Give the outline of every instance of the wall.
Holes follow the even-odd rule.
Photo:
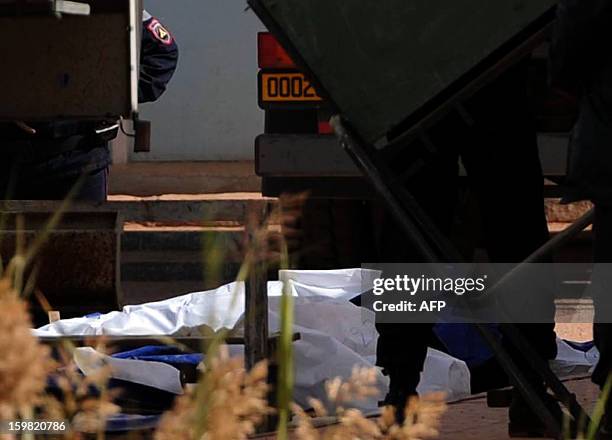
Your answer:
[[[245,11],[246,0],[145,0],[145,8],[167,26],[175,36],[180,48],[180,61],[178,70],[167,92],[157,103],[141,106],[141,117],[153,121],[151,153],[141,154],[129,153],[131,161],[159,161],[252,160],[254,138],[263,131],[263,113],[257,106],[257,84],[256,33],[264,28],[252,11]]]

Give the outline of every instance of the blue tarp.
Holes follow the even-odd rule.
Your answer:
[[[172,365],[184,364],[193,365],[198,365],[203,359],[205,357],[201,354],[185,354],[176,348],[167,346],[160,345],[158,346],[147,346],[121,353],[113,354],[113,357],[121,359],[129,359],[147,361],[152,361],[166,363]]]

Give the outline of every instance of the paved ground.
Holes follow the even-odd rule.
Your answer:
[[[441,439],[465,440],[482,439],[507,439],[507,409],[488,408],[486,404],[486,396],[482,395],[471,400],[451,404],[448,411],[443,420]],[[598,388],[594,386],[588,378],[573,380],[565,382],[569,389],[576,394],[581,404],[590,410],[599,396]],[[560,338],[578,341],[587,341],[592,340],[592,324],[557,324],[556,331]]]
[[[486,395],[482,394],[466,400],[450,404],[447,413],[443,416],[440,440],[475,440],[484,439],[488,440],[509,439],[507,432],[507,408],[489,408],[486,403]],[[594,386],[588,378],[580,377],[565,382],[566,386],[576,395],[580,403],[590,412],[599,396],[598,388]],[[586,324],[564,324],[557,326],[557,332],[560,337],[575,340],[592,340],[592,333],[591,326]],[[266,440],[271,440],[275,437],[262,437]]]
[[[463,401],[450,404],[447,412],[443,417],[439,440],[486,440],[509,439],[507,432],[507,408],[488,408],[486,402],[486,395],[483,394]],[[569,389],[575,394],[582,405],[590,411],[598,397],[598,390],[586,377],[565,382]],[[273,436],[263,436],[263,440],[274,440]]]
[[[507,409],[488,408],[486,404],[486,396],[481,396],[474,399],[450,405],[448,411],[443,420],[441,439],[465,440],[484,439],[507,439]],[[580,402],[590,409],[598,397],[598,389],[592,385],[589,379],[566,382],[569,389],[576,394]]]

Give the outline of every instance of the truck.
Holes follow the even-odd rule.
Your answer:
[[[303,208],[300,222],[298,226],[301,242],[309,244],[301,252],[301,267],[324,268],[358,265],[377,254],[372,250],[380,247],[375,241],[376,229],[385,228],[388,224],[384,211],[376,200],[373,191],[347,153],[342,149],[328,121],[333,110],[270,32],[260,32],[257,36],[258,64],[258,104],[265,114],[264,132],[255,139],[255,171],[262,179],[262,192],[264,196],[277,197],[283,194],[307,193],[309,197]],[[552,198],[558,197],[565,170],[568,139],[575,118],[577,105],[573,98],[549,88],[548,44],[544,43],[532,52],[530,59],[531,92],[538,129],[538,141],[543,169],[546,180],[546,196]],[[474,204],[467,189],[462,185],[463,197],[456,222],[460,227],[471,222],[461,220],[474,216]],[[457,230],[457,235],[474,235],[476,231]],[[355,243],[354,237],[361,237],[360,243]],[[465,177],[463,170],[459,173]]]

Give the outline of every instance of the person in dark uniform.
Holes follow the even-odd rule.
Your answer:
[[[408,182],[408,188],[417,199],[435,225],[448,237],[451,233],[457,198],[459,156],[466,169],[470,190],[475,196],[480,213],[485,245],[490,260],[495,263],[519,263],[548,240],[549,236],[545,214],[543,188],[544,182],[537,144],[537,132],[528,94],[528,60],[524,60],[504,73],[495,81],[478,92],[464,104],[463,115],[456,111],[428,132],[432,143],[437,149],[423,169]],[[428,347],[432,339],[432,326],[420,324],[383,324],[378,326],[380,336],[378,343],[378,364],[389,374],[390,388],[385,403],[402,408],[409,396],[415,394]],[[547,359],[554,359],[556,355],[556,337],[554,331],[554,298],[543,295],[542,300],[550,316],[550,323],[518,326],[541,355]],[[523,435],[528,431],[544,434],[545,427],[530,410],[520,395],[516,393],[510,412],[510,435]],[[563,417],[560,408],[547,394],[543,383],[515,348],[506,341],[506,348],[528,376],[536,390],[558,416]],[[392,261],[400,262],[414,261],[415,252],[411,247],[397,244],[398,230],[388,229],[386,249],[396,249],[398,254],[392,256]]]
[[[612,25],[612,3],[608,0],[561,0],[558,10],[558,18],[552,46],[553,81],[555,86],[580,98],[580,112],[570,143],[567,183],[568,191],[565,201],[590,200],[595,204],[594,235],[594,260],[596,264],[592,279],[592,290],[595,309],[595,321],[594,330],[595,342],[600,352],[600,358],[593,374],[593,381],[602,388],[612,375],[612,272],[609,265],[612,261]],[[605,417],[599,432],[599,439],[612,439],[612,405],[609,397]]]
[[[78,182],[75,200],[106,201],[108,172],[111,161],[109,142],[117,136],[119,128],[116,120],[101,121],[56,121],[48,123],[31,123],[21,121],[0,123],[0,198],[20,200],[63,200]],[[178,58],[178,48],[173,36],[157,19],[144,11],[142,37],[140,75],[138,87],[139,103],[154,102],[163,94],[176,69]]]

